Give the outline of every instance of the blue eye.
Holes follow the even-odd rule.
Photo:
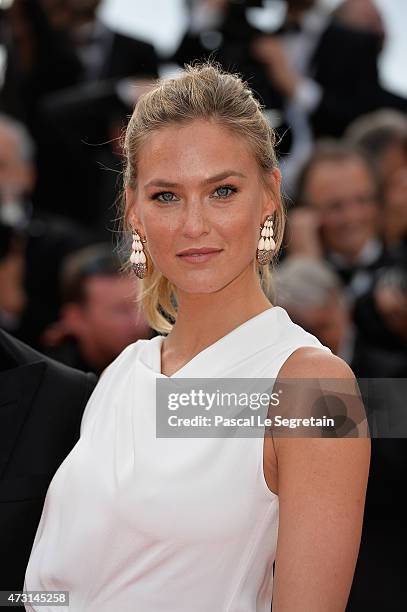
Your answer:
[[[237,192],[239,190],[236,188],[228,185],[224,185],[217,188],[214,193],[218,194],[213,197],[220,199],[225,199],[229,198],[232,194]],[[168,203],[175,201],[175,194],[172,192],[166,192],[162,191],[164,192],[159,192],[153,195],[151,199],[157,200],[161,202]]]
[[[219,198],[225,198],[229,197],[232,193],[236,193],[237,189],[233,187],[225,185],[225,186],[218,187],[215,191],[218,195]]]
[[[162,202],[172,202],[172,196],[175,195],[171,192],[161,192],[154,195],[154,199],[156,199]]]

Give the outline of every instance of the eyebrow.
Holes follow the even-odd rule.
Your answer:
[[[204,185],[214,183],[225,179],[232,176],[235,176],[243,178],[248,178],[242,173],[237,171],[231,170],[226,170],[218,174],[208,178],[201,182]],[[151,186],[164,187],[180,187],[180,183],[172,182],[162,179],[153,179],[145,184],[143,188],[147,188]]]

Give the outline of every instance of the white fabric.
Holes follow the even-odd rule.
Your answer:
[[[272,568],[276,552],[279,512],[278,496],[267,488],[263,472],[263,438],[155,438],[155,383],[157,378],[167,378],[161,371],[161,335],[149,340],[140,340],[126,348],[104,373],[89,400],[82,421],[80,439],[58,470],[50,485],[25,576],[25,590],[69,590],[71,611],[83,612],[269,612],[273,585]],[[285,310],[277,305],[250,319],[199,353],[170,378],[235,377],[276,378],[281,367],[290,354],[301,346],[323,347],[317,339],[292,322]],[[33,606],[26,609],[59,612],[59,607]]]
[[[313,133],[309,122],[308,115],[315,111],[320,103],[323,96],[323,90],[320,84],[314,80],[311,68],[312,57],[329,22],[329,16],[324,9],[318,7],[305,12],[301,19],[301,31],[285,33],[279,35],[287,58],[292,68],[299,76],[297,87],[292,98],[286,102],[285,109],[286,119],[290,127],[292,135],[292,145],[290,151],[290,155],[283,158],[280,165],[283,175],[285,189],[290,195],[295,185],[299,170],[311,154],[314,140]]]
[[[76,52],[83,67],[83,80],[88,81],[97,80],[100,76],[105,63],[112,49],[114,40],[114,32],[98,19],[93,20],[95,21],[83,25],[78,28],[75,34],[77,43]]]
[[[312,112],[318,105],[322,96],[322,89],[320,85],[312,80],[311,68],[310,66],[312,57],[317,47],[323,32],[327,27],[329,20],[329,15],[318,7],[305,12],[300,20],[301,24],[301,30],[297,32],[282,33],[280,37],[282,43],[287,57],[292,67],[303,79],[300,83],[300,87],[304,90],[296,93],[295,101],[301,109],[307,112]]]

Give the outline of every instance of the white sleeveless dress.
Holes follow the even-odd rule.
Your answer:
[[[279,513],[278,496],[268,489],[263,472],[263,438],[157,438],[155,434],[155,384],[157,378],[167,378],[161,371],[161,335],[148,340],[140,340],[128,346],[105,371],[88,402],[82,419],[80,439],[57,471],[49,487],[25,576],[24,590],[64,590],[70,593],[70,612],[270,612],[273,584],[273,564],[276,553]],[[203,378],[275,378],[287,358],[299,347],[310,346],[329,349],[291,320],[283,308],[275,306],[248,320],[202,351],[171,377]],[[68,608],[33,605],[26,610],[59,612]]]

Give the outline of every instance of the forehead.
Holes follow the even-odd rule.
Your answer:
[[[134,280],[125,276],[105,274],[91,276],[85,280],[86,293],[88,297],[102,297],[105,301],[110,301],[113,297],[118,295],[131,298],[135,290]]]
[[[202,178],[220,172],[223,168],[251,172],[258,166],[253,150],[246,140],[230,129],[214,121],[200,120],[195,120],[184,124],[176,124],[164,127],[152,133],[140,149],[138,160],[138,175],[146,178],[151,176],[177,180],[196,177]]]
[[[319,162],[310,171],[306,183],[306,193],[309,197],[319,199],[325,195],[345,195],[361,188],[368,189],[373,189],[375,185],[369,169],[362,159],[356,157],[344,160],[336,161],[329,160]]]

